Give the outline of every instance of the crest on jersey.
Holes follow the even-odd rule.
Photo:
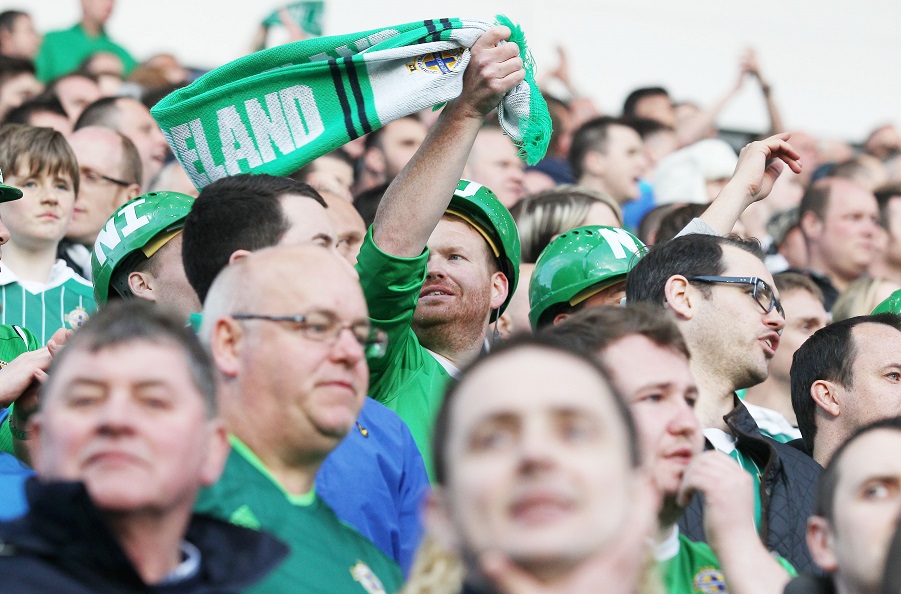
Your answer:
[[[78,307],[65,315],[65,320],[70,329],[74,330],[80,328],[88,320],[89,316],[85,309],[79,305]]]
[[[364,562],[358,560],[356,564],[349,570],[354,580],[361,584],[368,594],[386,594],[386,591],[378,577],[375,574]]]
[[[695,576],[693,582],[695,590],[705,594],[728,593],[728,589],[726,583],[724,575],[719,569],[712,567],[703,567]]]
[[[458,49],[430,53],[420,56],[413,61],[407,64],[407,68],[412,72],[419,71],[429,74],[436,74],[441,75],[453,73],[460,67],[462,50]]]
[[[1,360],[0,361],[0,370],[1,370],[8,366],[9,364],[8,362]]]

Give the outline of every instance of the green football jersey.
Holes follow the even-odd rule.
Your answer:
[[[235,524],[266,531],[287,543],[291,550],[289,557],[266,579],[247,592],[262,594],[329,593],[381,594],[398,592],[404,581],[399,566],[354,529],[339,520],[329,506],[316,495],[315,490],[300,496],[287,493],[248,447],[237,438],[231,437],[232,448],[222,476],[216,484],[202,491],[194,510],[230,521]]]
[[[22,325],[32,331],[42,345],[48,341],[56,330],[63,328],[75,329],[81,326],[96,309],[92,285],[80,277],[60,259],[54,264],[48,284],[20,281],[7,266],[0,267],[0,323]]]
[[[674,536],[678,534],[678,539],[672,538],[672,542],[665,543],[661,546],[670,550],[662,555],[669,558],[661,559],[660,550],[661,545],[658,546],[658,553],[655,553],[663,578],[667,594],[697,594],[728,593],[729,589],[717,558],[711,549],[707,544],[693,541],[675,531]],[[780,557],[775,558],[791,577],[796,577],[797,573],[788,561]]]
[[[0,371],[22,353],[38,349],[41,345],[33,333],[27,329],[19,326],[7,325],[0,325]],[[7,415],[0,424],[0,451],[13,454],[13,443]]]
[[[384,253],[373,242],[370,229],[362,245],[357,266],[372,324],[388,333],[389,341],[384,357],[369,360],[370,378],[369,395],[397,413],[407,424],[422,455],[429,477],[433,479],[431,439],[433,424],[442,403],[447,385],[451,379],[449,371],[426,349],[420,344],[411,326],[420,291],[425,280],[428,251],[415,258],[400,258]]]

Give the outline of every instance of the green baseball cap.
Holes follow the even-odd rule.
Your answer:
[[[0,170],[0,202],[6,202],[20,199],[23,195],[22,191],[15,187],[4,184],[2,172]]]
[[[131,293],[127,285],[127,276],[139,262],[148,259],[183,229],[187,217],[194,202],[194,197],[176,192],[163,191],[144,194],[121,206],[107,221],[97,238],[91,257],[91,264],[95,298],[99,306],[105,304],[110,297],[129,297]]]
[[[500,307],[497,316],[501,315],[509,304],[517,286],[519,273],[519,264],[521,257],[521,245],[514,219],[507,208],[501,203],[492,190],[478,183],[464,179],[459,182],[446,212],[462,219],[474,227],[477,232],[485,239],[498,263],[500,269],[507,278],[509,287],[507,298]]]
[[[607,287],[624,280],[643,252],[644,245],[636,236],[621,228],[601,226],[584,226],[567,231],[554,239],[540,254],[532,274],[529,293],[530,309],[529,318],[532,329],[537,329],[544,313],[554,306],[565,303],[574,306]]]

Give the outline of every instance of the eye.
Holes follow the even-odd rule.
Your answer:
[[[35,180],[29,179],[24,182],[21,186],[21,187],[26,188],[33,188],[37,187],[37,183]]]
[[[464,256],[457,254],[451,254],[448,258],[448,260],[455,261],[460,261],[464,260]]]
[[[579,443],[589,441],[597,434],[597,429],[592,421],[583,417],[574,417],[565,418],[561,423],[560,428],[560,435],[565,441]]]
[[[476,432],[473,436],[470,443],[470,449],[473,451],[494,451],[503,449],[510,446],[514,442],[515,438],[514,432],[512,428],[504,425],[492,425],[494,426],[484,428]]]
[[[862,494],[865,499],[884,499],[890,495],[890,490],[888,486],[881,482],[877,482],[865,486]]]
[[[897,382],[901,381],[901,373],[897,372],[891,372],[885,375],[885,377],[894,382]]]
[[[57,182],[56,187],[57,189],[62,191],[66,191],[66,192],[70,190],[70,185],[66,182]]]

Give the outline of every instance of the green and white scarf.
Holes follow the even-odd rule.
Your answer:
[[[463,73],[470,59],[469,48],[494,23],[465,19],[442,19],[423,21],[347,35],[316,38],[269,49],[241,58],[208,73],[191,84],[168,95],[151,110],[173,151],[197,189],[223,177],[244,173],[287,175],[320,156],[405,115],[449,101],[461,94]],[[534,67],[521,29],[504,16],[497,16],[498,22],[513,30],[510,40],[519,44],[527,75],[526,80],[507,94],[498,109],[501,126],[519,148],[521,158],[531,164],[544,157],[552,130],[547,107],[534,80]]]

